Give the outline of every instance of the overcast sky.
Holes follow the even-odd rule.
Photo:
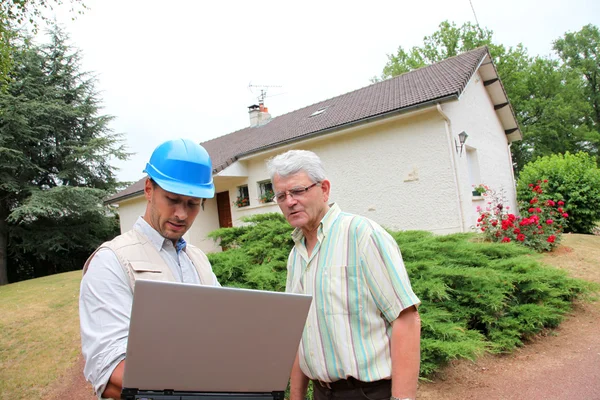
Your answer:
[[[71,35],[71,43],[83,51],[83,70],[95,72],[104,106],[103,113],[115,116],[110,128],[124,135],[129,151],[137,153],[126,162],[115,163],[120,169],[118,176],[121,180],[134,181],[142,177],[142,171],[153,149],[165,140],[184,137],[202,142],[249,126],[247,107],[257,102],[259,88],[249,88],[249,84],[279,86],[268,89],[265,104],[274,117],[335,96],[369,85],[371,76],[380,75],[389,55],[401,47],[421,46],[424,36],[432,34],[444,19],[459,24],[475,21],[469,0],[385,1],[338,1],[316,0],[289,1],[111,0],[85,0],[88,10],[73,22],[63,8],[55,16]],[[550,55],[553,40],[568,31],[577,31],[588,22],[600,26],[600,0],[472,0],[479,24],[494,31],[494,41],[511,47],[523,42],[531,55]]]

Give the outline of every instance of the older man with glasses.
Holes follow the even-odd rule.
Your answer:
[[[420,319],[416,308],[420,302],[413,292],[396,242],[382,227],[367,218],[342,212],[337,205],[328,203],[331,185],[327,179],[319,157],[313,151],[291,150],[268,161],[268,167],[274,187],[276,201],[287,220],[295,229],[292,235],[295,245],[289,256],[286,291],[313,295],[313,301],[292,372],[290,390],[291,400],[304,399],[309,380],[313,381],[314,399],[415,399],[420,362]]]

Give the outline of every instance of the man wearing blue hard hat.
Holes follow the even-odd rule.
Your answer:
[[[130,313],[136,279],[145,279],[220,286],[206,256],[200,249],[185,242],[183,235],[189,230],[200,210],[202,200],[214,197],[215,190],[212,178],[212,166],[210,157],[204,148],[191,140],[179,139],[165,142],[155,149],[144,171],[148,175],[144,187],[144,193],[147,203],[144,215],[138,218],[133,229],[100,246],[90,257],[84,266],[79,301],[82,350],[85,361],[84,374],[100,398],[120,398],[128,335]]]

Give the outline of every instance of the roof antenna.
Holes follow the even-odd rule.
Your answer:
[[[480,32],[481,32],[481,29],[476,15],[474,7],[472,3],[472,0],[469,0],[470,5],[475,19],[476,24]]]
[[[283,86],[277,85],[255,85],[250,82],[248,86],[249,89],[252,94],[255,94],[252,88],[255,88],[260,89],[260,93],[257,97],[259,104],[263,104],[264,106],[264,101],[266,97],[273,97],[277,95],[267,96],[267,90],[270,88],[280,88]]]

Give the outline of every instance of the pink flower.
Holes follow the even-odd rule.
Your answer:
[[[563,212],[563,209],[560,207],[559,208],[558,206],[557,211],[561,213]]]
[[[566,204],[562,201],[558,201],[558,205],[562,206],[562,205]]]
[[[547,238],[547,242],[552,243],[554,243],[556,238],[556,236],[555,235],[551,235]]]
[[[546,224],[551,225],[554,221],[552,219],[548,219],[547,221],[546,219]]]
[[[564,213],[561,215],[565,218],[568,218],[568,213]]]
[[[542,209],[541,211],[541,208],[536,208],[537,213],[541,213]]]
[[[529,213],[534,213],[535,212],[535,208],[532,207],[528,209]]]

